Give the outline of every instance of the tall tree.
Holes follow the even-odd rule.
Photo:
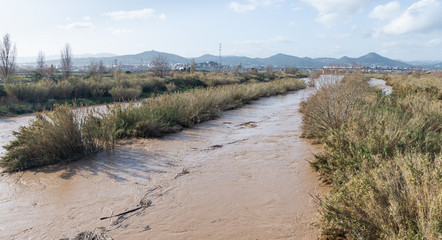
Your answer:
[[[55,74],[55,68],[53,64],[52,64],[46,69],[45,74],[46,76],[54,81],[56,81]]]
[[[266,68],[266,74],[270,75],[271,74],[273,73],[273,69],[272,65],[267,65]]]
[[[37,58],[37,70],[42,73],[43,73],[44,70],[46,66],[45,59],[45,55],[43,51],[39,51]]]
[[[12,43],[11,43],[9,34],[5,34],[2,43],[0,40],[0,76],[6,79],[12,75],[14,73],[15,69],[16,49],[16,45],[12,46]]]
[[[91,61],[89,68],[89,75],[91,78],[95,78],[97,74],[97,68],[98,68],[97,64],[93,61]]]
[[[61,68],[63,75],[65,79],[68,79],[71,74],[73,66],[72,59],[72,53],[71,48],[69,44],[66,44],[64,48],[62,49],[61,54]]]
[[[190,69],[190,73],[194,73],[196,68],[195,61],[193,58],[191,61]]]
[[[152,69],[155,75],[159,77],[161,77],[165,76],[166,73],[169,68],[169,62],[166,56],[160,54],[152,60],[151,65],[152,63]]]
[[[106,69],[105,65],[104,65],[102,60],[100,60],[98,67],[98,71],[97,73],[100,80],[102,79],[104,72],[105,74]]]
[[[42,78],[45,77],[45,72],[46,66],[45,59],[45,55],[43,51],[39,51],[37,58],[37,70],[35,74],[37,78],[37,80]]]

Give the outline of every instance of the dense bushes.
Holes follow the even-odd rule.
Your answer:
[[[391,76],[395,80],[392,96],[385,96],[379,91],[366,88],[363,83],[353,76],[346,76],[342,82],[329,87],[323,87],[303,105],[302,110],[304,114],[304,136],[317,137],[323,142],[327,151],[321,155],[312,164],[332,185],[330,196],[322,202],[323,230],[324,237],[332,239],[343,237],[351,239],[439,239],[442,235],[442,179],[441,175],[442,115],[442,103],[437,100],[437,94],[427,91],[425,87],[419,86],[418,81],[407,76]],[[426,76],[432,78],[432,85],[441,85],[442,79]],[[354,99],[354,105],[340,99]],[[353,84],[360,85],[350,92],[344,89],[352,89]],[[335,112],[341,117],[336,121]]]
[[[121,86],[117,86],[108,91],[110,92],[109,93],[112,97],[114,101],[120,101],[133,100],[139,97],[141,93],[142,92],[141,87],[136,88],[132,88],[128,87],[129,88],[124,88]]]
[[[108,108],[106,113],[90,110],[86,113],[76,115],[68,106],[57,107],[55,111],[36,115],[38,116],[29,126],[20,128],[19,132],[15,133],[17,139],[11,142],[6,148],[9,152],[1,159],[0,164],[13,171],[65,161],[69,161],[103,149],[112,148],[116,139],[124,137],[157,137],[171,132],[175,132],[200,122],[215,118],[221,111],[239,107],[250,101],[265,96],[279,94],[305,87],[304,81],[295,79],[283,79],[270,82],[249,84],[239,84],[199,89],[177,93],[166,94],[144,101],[141,105],[129,104],[116,104]]]
[[[2,97],[6,97],[6,93],[5,88],[3,84],[0,84],[0,99]]]

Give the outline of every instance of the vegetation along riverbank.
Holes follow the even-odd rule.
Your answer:
[[[171,92],[182,91],[194,88],[201,88],[240,83],[269,81],[280,78],[287,77],[306,77],[305,74],[298,72],[295,74],[279,73],[271,72],[269,73],[249,71],[235,72],[224,72],[220,73],[212,72],[195,72],[191,73],[179,71],[171,71],[167,76],[159,77],[152,72],[134,73],[117,70],[109,72],[99,72],[91,70],[90,72],[73,74],[65,79],[57,75],[37,79],[33,78],[22,78],[18,75],[10,78],[0,85],[0,117],[10,116],[47,110],[52,110],[56,104],[60,105],[67,103],[71,105],[78,104],[91,105],[147,98],[153,95]]]
[[[331,191],[328,197],[319,201],[321,205],[322,222],[321,226],[324,239],[440,239],[442,235],[442,171],[441,167],[442,123],[442,76],[440,72],[428,74],[397,74],[382,75],[389,85],[393,86],[393,93],[389,96],[383,95],[381,91],[369,88],[364,82],[364,77],[356,74],[346,75],[342,81],[323,86],[315,95],[303,103],[302,110],[304,114],[304,136],[323,143],[326,149],[325,153],[318,155],[312,165],[331,185]]]
[[[222,111],[236,108],[261,97],[270,96],[304,88],[305,84],[303,80],[291,78],[285,78],[267,82],[260,82],[219,86],[166,94],[145,101],[140,105],[130,104],[126,107],[122,104],[117,104],[108,107],[107,111],[103,113],[92,109],[86,110],[82,113],[75,113],[72,108],[67,105],[57,106],[53,112],[36,113],[36,119],[32,121],[29,126],[21,127],[19,131],[15,134],[16,138],[6,147],[8,151],[1,161],[1,165],[10,171],[21,170],[61,162],[68,162],[102,150],[113,148],[116,140],[127,137],[158,137],[168,133],[176,132],[186,127],[190,127],[194,124],[215,118]]]

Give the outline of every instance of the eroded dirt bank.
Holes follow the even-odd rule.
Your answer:
[[[317,207],[309,194],[316,195],[325,191],[307,162],[317,150],[299,137],[301,133],[301,115],[298,111],[299,104],[312,91],[308,89],[285,95],[262,99],[240,109],[226,112],[217,120],[204,123],[193,128],[161,139],[131,140],[111,151],[106,152],[63,166],[48,167],[16,174],[4,174],[0,180],[0,239],[56,239],[74,236],[82,231],[105,230],[107,235],[116,239],[315,239],[320,233],[314,225],[318,220]],[[98,219],[136,207],[141,199],[150,200],[153,204],[146,209],[129,214],[122,218]]]

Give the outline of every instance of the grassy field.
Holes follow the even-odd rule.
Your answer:
[[[393,74],[381,76],[394,88],[391,96],[385,96],[380,91],[367,87],[367,77],[356,74],[345,76],[342,82],[324,86],[311,98],[303,103],[302,110],[304,114],[304,136],[313,139],[324,144],[326,152],[316,157],[316,161],[311,164],[331,185],[331,191],[328,197],[319,201],[321,206],[323,239],[442,239],[442,158],[441,154],[442,136],[442,77],[440,72],[430,74]]]
[[[88,110],[77,117],[72,108],[66,105],[56,107],[53,112],[36,113],[36,118],[29,126],[23,127],[15,134],[16,140],[12,141],[6,148],[9,152],[0,160],[0,165],[11,171],[21,170],[61,162],[68,162],[105,149],[111,149],[117,140],[126,137],[159,137],[165,134],[179,131],[183,128],[189,127],[200,122],[216,118],[222,111],[237,108],[253,100],[263,97],[281,94],[298,89],[305,88],[305,83],[301,80],[290,78],[285,78],[267,82],[262,82],[234,84],[189,90],[189,91],[164,94],[143,102],[140,106],[132,105],[116,104],[109,107],[106,113],[100,113],[94,110]]]

